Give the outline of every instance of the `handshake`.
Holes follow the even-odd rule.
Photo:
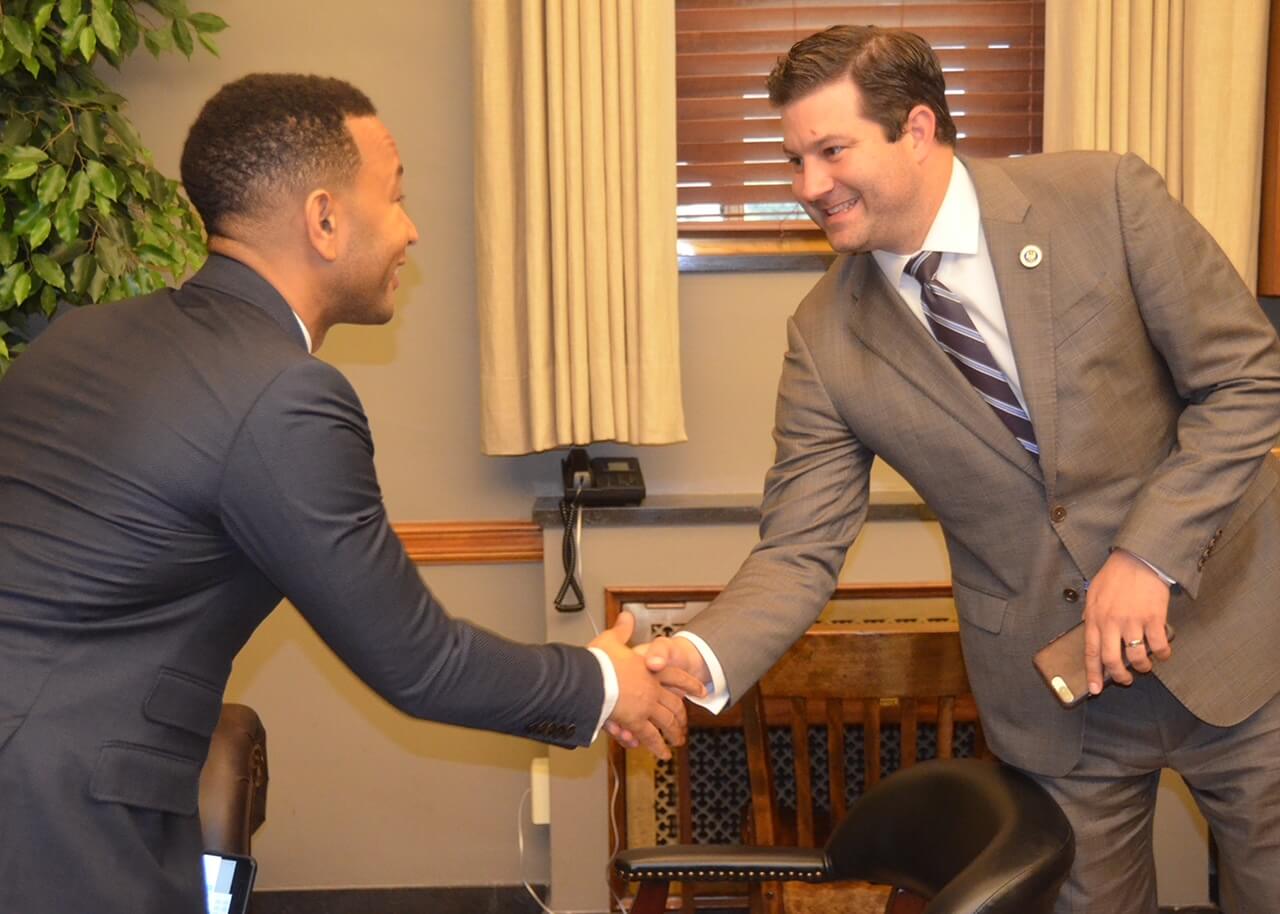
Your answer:
[[[704,662],[693,642],[682,639],[660,638],[632,649],[627,646],[634,630],[635,619],[629,612],[621,612],[613,626],[592,640],[588,646],[603,650],[610,659],[618,680],[618,698],[603,728],[618,742],[629,749],[643,746],[663,760],[671,757],[669,746],[683,745],[687,732],[687,717],[684,701],[685,696],[702,697],[706,692],[703,682],[710,678]]]

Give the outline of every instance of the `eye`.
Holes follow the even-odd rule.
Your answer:
[[[801,166],[801,160],[799,156],[787,156],[787,161],[794,170],[799,170]]]
[[[846,147],[842,146],[835,145],[823,148],[823,153],[826,158],[831,159],[837,158],[842,154]]]

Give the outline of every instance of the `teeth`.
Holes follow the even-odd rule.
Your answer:
[[[826,211],[828,216],[833,216],[851,209],[857,201],[856,199],[852,199],[835,207],[831,208]]]

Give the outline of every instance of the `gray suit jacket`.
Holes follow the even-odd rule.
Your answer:
[[[217,255],[183,288],[105,307],[85,308],[53,323],[0,383],[0,714],[0,912],[202,913],[197,783],[234,655],[285,594],[338,656],[375,690],[409,715],[573,745],[589,742],[604,699],[599,663],[582,647],[518,645],[448,616],[428,592],[387,521],[374,471],[372,439],[356,394],[337,370],[307,354],[295,317],[279,294],[246,266]]]
[[[1033,652],[1078,621],[1084,602],[1071,602],[1117,546],[1153,562],[1180,583],[1169,610],[1178,635],[1172,660],[1159,666],[1159,677],[1192,712],[1216,726],[1238,723],[1280,690],[1280,611],[1280,475],[1269,451],[1280,432],[1280,351],[1274,331],[1220,249],[1139,158],[1101,153],[1068,153],[1009,160],[965,161],[974,180],[1020,377],[1042,451],[1039,462],[1021,448],[906,307],[869,256],[840,256],[791,319],[775,420],[776,461],[767,477],[760,542],[718,600],[691,624],[724,664],[732,697],[740,696],[811,623],[829,598],[848,547],[865,521],[871,459],[878,454],[903,475],[937,513],[946,534],[966,663],[993,751],[1012,763],[1046,774],[1065,774],[1077,761],[1087,709],[1062,710],[1032,667]],[[1019,251],[1038,244],[1045,257],[1035,269],[1020,265]]]

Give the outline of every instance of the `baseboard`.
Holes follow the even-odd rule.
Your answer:
[[[253,894],[249,914],[539,914],[540,910],[523,885],[483,887],[420,887],[352,889],[282,890],[257,891]],[[534,886],[540,896],[545,897],[546,887]]]

